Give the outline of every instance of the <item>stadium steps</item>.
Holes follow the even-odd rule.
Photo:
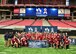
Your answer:
[[[43,26],[51,26],[51,24],[49,24],[49,22],[47,20],[43,19]]]

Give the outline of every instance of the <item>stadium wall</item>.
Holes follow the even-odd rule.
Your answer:
[[[17,30],[9,29],[0,29],[0,34],[5,34],[7,32],[15,32],[13,33],[17,32],[21,32],[21,30]]]

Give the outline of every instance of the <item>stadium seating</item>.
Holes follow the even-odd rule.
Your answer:
[[[31,20],[1,20],[0,22],[0,26],[11,26],[9,25],[18,26],[43,26],[43,20],[35,20],[29,19]],[[76,28],[76,22],[69,21],[65,21],[53,20],[48,20],[48,22],[49,22],[51,26],[56,26],[64,28]]]
[[[33,20],[24,20],[20,22],[13,25],[20,26],[29,26],[35,21]]]
[[[48,21],[52,26],[56,26],[64,28],[73,28],[73,27],[62,22],[58,20],[48,20]]]
[[[43,21],[41,20],[36,20],[32,26],[42,26]]]
[[[76,22],[68,21],[61,21],[64,23],[71,26],[76,28]]]
[[[6,20],[4,23],[4,20],[2,24],[1,22],[0,25],[9,26],[7,25],[12,25],[22,20]]]
[[[11,20],[0,20],[0,23],[3,23],[9,21]]]
[[[36,26],[42,26],[42,20],[35,20],[37,21],[33,20],[29,19],[31,20],[5,20],[5,23],[4,21],[0,21],[1,22],[3,23],[0,23],[0,25],[7,26],[13,25],[14,26],[31,26],[29,25]]]

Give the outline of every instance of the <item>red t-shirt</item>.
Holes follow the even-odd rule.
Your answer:
[[[63,38],[64,42],[65,41],[67,37],[65,35]]]
[[[15,38],[15,42],[18,43],[19,43],[19,39],[17,38]]]
[[[16,43],[15,42],[15,38],[12,38],[12,44]]]
[[[38,37],[38,40],[43,40],[43,35],[41,33]]]
[[[69,42],[69,40],[65,40],[65,44],[68,45],[69,45],[70,40]]]
[[[29,33],[26,34],[27,40],[30,39],[31,39],[31,34]]]

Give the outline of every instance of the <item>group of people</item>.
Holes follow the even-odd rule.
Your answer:
[[[28,33],[24,32],[14,32],[16,33],[11,32],[7,33],[9,32],[5,33],[4,37],[5,41],[5,46],[19,47],[25,46],[28,47],[29,43],[28,45],[28,40],[42,40],[40,41],[44,40],[48,40],[47,41],[49,45],[49,47],[60,48],[64,48],[68,49],[69,47],[70,42],[67,35],[63,33],[64,34],[58,33],[51,33],[43,32],[45,33],[35,32],[26,32]]]

